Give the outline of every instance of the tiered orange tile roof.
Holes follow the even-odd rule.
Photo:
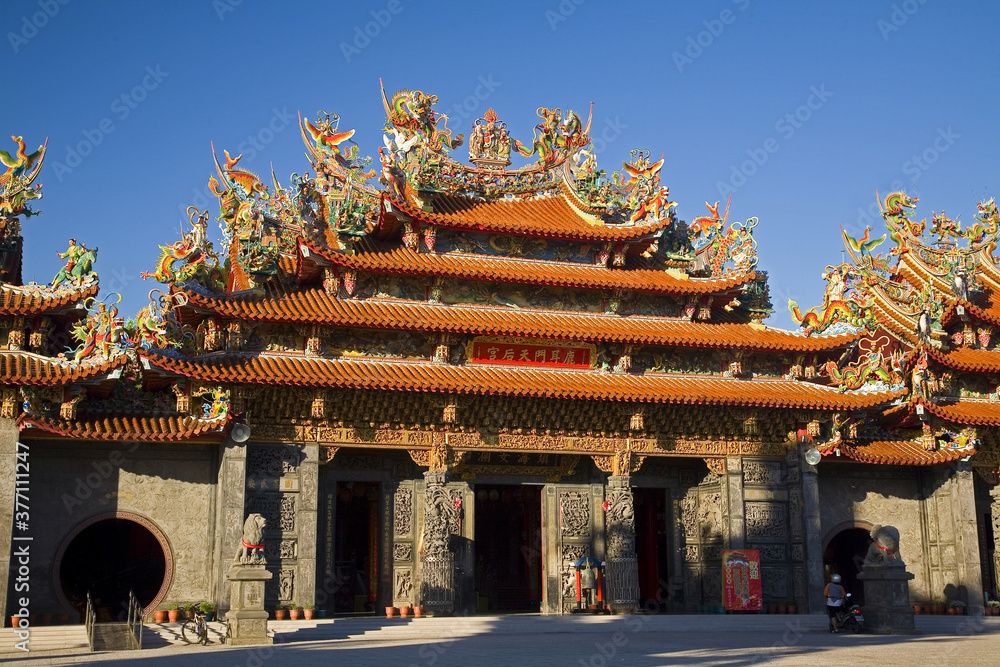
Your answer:
[[[398,300],[373,300],[339,299],[319,289],[310,289],[262,298],[240,298],[208,296],[185,289],[189,304],[203,308],[223,316],[257,321],[311,323],[333,326],[351,326],[375,328],[532,337],[582,341],[598,341],[656,345],[805,352],[838,349],[860,338],[860,332],[826,336],[806,336],[778,329],[763,328],[748,324],[724,323],[716,324],[637,316],[622,317],[613,315],[564,312],[452,304],[448,305]]]
[[[187,377],[209,381],[476,394],[625,401],[827,409],[859,409],[894,400],[906,391],[859,394],[842,393],[820,385],[790,380],[744,380],[715,377],[617,374],[487,365],[455,366],[441,363],[312,357],[271,354],[230,354],[199,358],[174,358],[148,352],[143,355],[151,364]]]
[[[25,427],[34,427],[53,434],[85,440],[172,441],[199,439],[216,441],[222,438],[222,430],[226,424],[226,418],[211,421],[187,417],[170,416],[166,417],[111,417],[100,419],[71,421],[55,418],[24,414],[19,420],[23,434]]]
[[[30,315],[41,314],[72,306],[98,294],[99,286],[96,280],[74,289],[62,287],[56,288],[35,285],[27,286],[18,286],[7,284],[0,284],[0,314],[9,315]]]
[[[336,264],[351,268],[383,273],[445,277],[484,281],[498,281],[514,283],[597,289],[622,289],[648,293],[689,295],[719,293],[734,289],[754,279],[756,273],[720,278],[686,278],[664,270],[646,269],[614,269],[590,264],[519,259],[501,256],[477,255],[458,253],[437,254],[416,252],[403,246],[389,246],[364,239],[354,245],[355,254],[335,253],[319,248],[309,247],[311,251],[323,256]]]
[[[959,370],[977,372],[1000,372],[1000,350],[988,350],[962,347],[958,347],[945,352],[926,346],[927,351],[930,356],[939,362],[949,367]]]
[[[952,402],[936,401],[938,402],[921,401],[925,408],[934,415],[953,423],[960,424],[987,425],[1000,425],[1000,404],[986,400],[962,399]]]
[[[826,457],[835,456],[838,449],[842,455],[850,459],[866,463],[898,465],[932,465],[957,460],[975,454],[975,448],[939,448],[932,452],[925,450],[920,441],[906,440],[881,440],[854,443],[842,442],[830,442],[816,447]]]
[[[109,358],[101,358],[93,362],[79,363],[43,356],[30,352],[0,350],[0,382],[27,385],[63,385],[101,376],[124,366],[128,358],[124,354]]]
[[[424,211],[414,201],[402,201],[386,196],[387,201],[407,215],[415,219],[451,228],[496,233],[584,241],[637,241],[651,236],[673,223],[669,217],[640,224],[607,225],[597,216],[585,212],[575,207],[561,191],[561,193],[524,199],[503,199],[486,201],[451,195],[440,194],[427,197],[427,203],[433,208],[432,212]]]

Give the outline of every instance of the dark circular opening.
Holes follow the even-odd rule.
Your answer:
[[[155,598],[163,583],[166,572],[166,559],[162,548],[153,533],[138,523],[125,519],[106,519],[95,523],[82,530],[67,547],[61,562],[60,581],[64,594],[72,606],[82,611],[86,606],[86,597],[89,590],[98,621],[124,620],[127,616],[127,608],[130,590],[134,592],[141,606],[148,606]]]

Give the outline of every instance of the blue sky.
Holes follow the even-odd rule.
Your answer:
[[[25,280],[49,281],[61,266],[56,254],[71,236],[100,249],[97,265],[103,289],[123,293],[122,313],[137,312],[155,284],[137,276],[154,268],[159,245],[178,241],[183,209],[192,203],[219,213],[204,189],[213,168],[209,144],[245,154],[241,165],[266,175],[272,163],[280,181],[309,169],[294,118],[323,110],[341,114],[341,128],[356,127],[361,153],[376,156],[384,117],[377,84],[382,76],[389,92],[406,87],[436,94],[452,128],[467,133],[472,121],[492,105],[517,139],[529,140],[538,105],[585,112],[593,101],[599,165],[610,173],[637,147],[666,155],[662,176],[683,220],[705,213],[704,203],[732,197],[731,221],[757,215],[760,267],[768,271],[776,313],[767,323],[791,328],[786,303],[792,297],[805,309],[822,301],[822,267],[841,261],[840,225],[859,236],[867,223],[879,224],[874,197],[900,187],[919,196],[919,217],[941,210],[970,224],[978,200],[1000,195],[1000,135],[998,131],[1000,45],[988,32],[1000,22],[1000,3],[874,0],[821,3],[716,0],[696,2],[605,2],[577,0],[459,4],[412,0],[343,3],[212,0],[161,2],[87,2],[81,0],[7,0],[0,5],[5,103],[0,109],[0,149],[13,150],[8,134],[22,134],[31,149],[49,137],[41,215],[25,222]]]

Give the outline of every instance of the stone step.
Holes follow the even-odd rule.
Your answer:
[[[40,626],[30,628],[30,637],[29,646],[32,652],[38,651],[89,648],[85,624],[75,625]],[[0,633],[0,653],[14,652],[23,653],[15,648],[15,644],[21,641],[13,628],[1,628]]]

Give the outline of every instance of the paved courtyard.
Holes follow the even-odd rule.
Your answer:
[[[259,667],[266,665],[394,665],[407,667],[564,665],[602,667],[613,664],[646,667],[666,665],[705,665],[727,667],[761,664],[799,666],[839,664],[893,666],[933,665],[996,666],[1000,652],[1000,618],[917,617],[917,626],[923,633],[915,636],[831,635],[826,629],[824,616],[706,616],[548,617],[520,616],[406,620],[348,619],[316,624],[282,625],[273,647],[235,649],[217,645],[202,646],[175,645],[147,628],[144,651],[96,654],[77,650],[56,651],[28,655],[0,654],[0,663],[12,665],[68,665],[83,664],[155,667],[169,665]]]

